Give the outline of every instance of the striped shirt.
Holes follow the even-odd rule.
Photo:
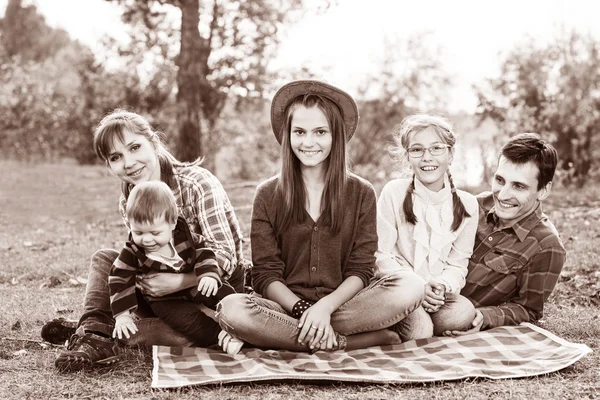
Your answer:
[[[543,306],[556,284],[566,258],[566,252],[556,229],[543,212],[540,204],[533,212],[511,226],[500,229],[496,227],[498,221],[493,208],[493,198],[490,191],[477,196],[480,208],[478,230],[476,237],[474,251],[469,264],[466,284],[460,293],[466,297],[482,312],[484,319],[482,329],[489,329],[497,326],[516,325],[522,322],[536,321],[543,316]]]
[[[243,260],[242,241],[242,234],[232,205],[226,193],[219,180],[207,170],[199,166],[173,166],[172,172],[173,178],[167,183],[175,195],[179,215],[185,219],[191,231],[204,237],[206,246],[210,247],[215,253],[220,272],[224,279],[228,280],[238,265]],[[125,196],[121,195],[119,208],[123,219],[126,220],[125,208],[126,202]],[[168,175],[161,171],[161,176]]]
[[[214,252],[210,249],[204,247],[203,238],[199,235],[191,233],[184,219],[180,217],[173,232],[173,243],[178,255],[183,260],[183,264],[175,267],[155,260],[147,256],[144,249],[136,245],[133,241],[131,235],[110,270],[108,281],[110,296],[111,309],[115,317],[123,313],[137,308],[137,300],[135,291],[136,277],[138,273],[147,273],[151,271],[175,273],[186,273],[194,270],[198,283],[202,277],[209,276],[215,279],[220,283],[220,275]],[[180,291],[158,298],[162,300],[176,298],[189,298],[197,295],[197,287],[183,290],[190,295],[188,296]],[[154,299],[145,296],[151,301]]]

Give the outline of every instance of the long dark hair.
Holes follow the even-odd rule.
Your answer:
[[[277,190],[278,197],[284,204],[283,214],[276,223],[276,232],[280,233],[284,231],[294,222],[303,222],[305,218],[304,212],[306,203],[307,195],[300,168],[301,162],[294,154],[290,143],[291,124],[294,111],[301,106],[309,108],[316,107],[324,113],[327,119],[332,137],[332,147],[329,157],[324,161],[326,170],[325,179],[325,185],[321,202],[321,211],[324,223],[330,226],[335,235],[340,231],[344,215],[344,198],[348,175],[348,170],[346,156],[346,130],[341,111],[334,102],[323,96],[311,94],[296,97],[286,109],[286,122],[282,129],[281,164],[280,177]]]
[[[121,109],[115,109],[101,120],[94,132],[93,139],[93,149],[96,155],[108,165],[109,162],[108,157],[113,149],[113,144],[115,140],[124,141],[124,132],[127,131],[143,136],[151,142],[157,150],[157,154],[161,173],[161,180],[170,185],[173,178],[173,166],[187,166],[200,165],[202,161],[202,157],[190,163],[178,161],[166,148],[161,139],[161,134],[153,129],[148,121],[142,116],[134,112]],[[122,181],[121,188],[126,199],[128,197],[133,185]]]

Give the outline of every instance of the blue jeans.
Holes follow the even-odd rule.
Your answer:
[[[424,295],[423,280],[415,274],[403,272],[371,280],[370,284],[341,306],[331,315],[331,325],[335,332],[344,336],[388,328],[400,321],[421,305]],[[224,298],[217,308],[217,315],[221,328],[237,338],[259,347],[297,351],[310,351],[308,344],[300,344],[297,340],[299,335],[298,320],[288,315],[278,303],[255,295],[235,294]]]
[[[114,321],[110,305],[110,297],[108,285],[108,278],[111,266],[119,254],[115,249],[103,249],[96,252],[92,257],[89,270],[84,303],[84,312],[79,321],[78,333],[82,334],[86,331],[98,332],[110,337],[114,328]],[[153,315],[152,311],[138,291],[138,309],[136,313],[139,319],[136,323],[139,331],[124,343],[128,345],[149,345],[183,346],[192,344],[193,340],[174,330],[163,321]],[[243,291],[243,272],[240,268],[236,268],[234,275],[229,281],[236,291]],[[206,335],[212,337],[215,326],[206,326]],[[197,312],[202,312],[199,308]]]
[[[432,313],[428,313],[423,307],[419,307],[394,327],[396,331],[400,336],[403,342],[411,340],[424,339],[436,336],[440,336],[446,331],[464,331],[470,328],[475,316],[475,309],[472,303],[468,299],[463,296],[450,293],[446,293],[445,298],[445,304],[441,306],[437,312]]]

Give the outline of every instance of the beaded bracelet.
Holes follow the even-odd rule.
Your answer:
[[[301,299],[300,298],[294,305],[291,312],[291,316],[297,319],[301,319],[300,318],[307,309],[311,307],[314,303]]]

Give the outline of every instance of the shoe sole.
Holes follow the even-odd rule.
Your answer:
[[[98,368],[107,367],[111,366],[115,364],[119,361],[119,356],[113,356],[92,363],[90,360],[82,358],[75,357],[71,357],[59,358],[55,361],[55,366],[59,371],[64,372],[75,372],[75,371],[91,369],[96,367]]]

